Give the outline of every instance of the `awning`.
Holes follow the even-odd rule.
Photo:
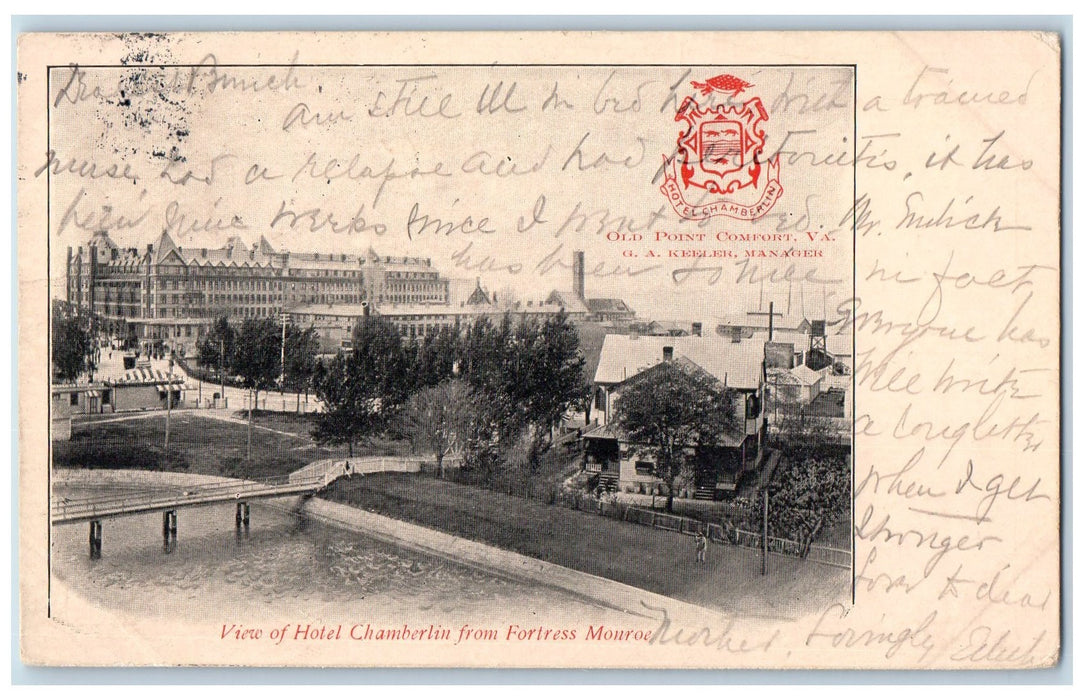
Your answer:
[[[86,392],[86,396],[89,398],[99,398],[100,396],[100,392],[96,390],[90,390]]]

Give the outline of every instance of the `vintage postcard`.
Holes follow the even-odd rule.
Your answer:
[[[17,44],[21,651],[26,664],[674,668],[1030,669],[1056,664],[1060,649],[1059,529],[1060,41],[1040,33],[266,33],[22,35]]]

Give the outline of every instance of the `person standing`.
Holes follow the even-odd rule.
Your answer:
[[[707,540],[702,531],[698,531],[695,536],[696,556],[696,562],[699,564],[706,563]]]

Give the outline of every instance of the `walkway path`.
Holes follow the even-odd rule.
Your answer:
[[[316,519],[397,546],[402,546],[448,559],[498,575],[551,587],[605,607],[657,620],[659,616],[658,610],[665,610],[670,617],[699,622],[722,617],[721,613],[611,580],[492,546],[319,498],[313,498],[304,503],[304,513]]]
[[[102,419],[92,418],[80,420],[81,416],[74,416],[74,425],[94,425],[144,419],[164,417],[166,411],[162,409],[125,413]],[[182,409],[173,409],[173,415],[192,415],[247,426],[248,420],[233,416],[234,409],[203,409],[186,408]],[[275,429],[253,422],[253,430],[260,430],[293,438],[308,439],[306,435]]]

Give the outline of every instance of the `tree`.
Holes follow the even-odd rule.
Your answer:
[[[225,315],[215,320],[204,339],[198,346],[198,363],[205,368],[213,367],[221,371],[228,369],[228,363],[234,355],[236,340],[236,332]]]
[[[434,386],[454,376],[459,351],[457,330],[449,326],[443,326],[436,331],[426,334],[418,344],[412,373],[416,386],[420,388]]]
[[[838,430],[830,419],[810,412],[809,407],[779,414],[774,431],[773,445],[781,454],[781,462],[770,487],[768,527],[771,534],[798,542],[804,555],[821,529],[838,523],[848,511],[850,504],[851,475],[848,449],[840,443]]]
[[[93,343],[90,324],[87,317],[80,315],[64,305],[55,304],[52,322],[52,359],[55,374],[64,381],[73,382],[85,371],[94,370],[92,357]]]
[[[770,535],[798,541],[804,556],[820,530],[840,522],[850,507],[851,478],[848,460],[823,455],[819,458],[808,456],[798,459],[786,458],[777,472],[770,491],[768,526]]]
[[[541,455],[550,445],[553,427],[569,409],[582,400],[586,385],[583,375],[584,359],[580,353],[578,335],[563,311],[546,319],[542,324],[525,320],[514,331],[506,368],[505,392],[515,402],[519,419],[530,435],[529,464],[536,467]]]
[[[472,403],[467,418],[462,446],[463,459],[460,469],[479,475],[482,483],[490,485],[503,464],[503,445],[510,441],[510,434],[507,429],[506,413],[501,410],[501,403],[482,390],[474,389]]]
[[[324,410],[316,415],[316,421],[311,433],[314,440],[321,444],[347,444],[349,456],[353,457],[355,444],[370,431],[369,417],[375,413],[367,403],[360,386],[361,382],[354,379],[355,366],[352,356],[340,353],[326,365],[320,363],[315,380],[315,390],[318,397],[323,403]]]
[[[423,388],[410,398],[403,413],[403,426],[416,450],[432,452],[436,457],[438,473],[444,479],[444,458],[451,452],[461,448],[465,441],[470,424],[474,397],[469,386],[460,379],[447,379],[434,386]]]
[[[354,328],[352,357],[365,381],[368,391],[382,402],[384,413],[390,416],[406,399],[410,392],[410,367],[399,332],[394,325],[379,316],[367,316]]]
[[[712,376],[700,368],[668,360],[633,377],[625,384],[616,400],[614,420],[635,452],[653,457],[655,473],[668,486],[667,510],[672,512],[675,483],[679,476],[687,475],[695,462],[694,457],[698,449],[710,448],[719,444],[727,432],[739,432],[742,424],[737,412],[733,392],[723,386]]]
[[[578,333],[563,310],[558,315],[549,317],[541,326],[539,338],[530,359],[530,372],[529,417],[547,427],[556,424],[567,411],[581,401],[588,388],[583,373],[585,360],[580,351]]]
[[[243,386],[252,392],[253,399],[249,404],[248,412],[247,457],[251,457],[251,436],[253,416],[253,404],[258,402],[258,394],[261,389],[269,389],[274,385],[280,374],[280,335],[279,326],[271,319],[246,319],[242,325],[235,342],[235,348],[230,364],[232,373],[241,377]]]
[[[312,437],[322,444],[346,444],[352,457],[354,444],[371,438],[385,431],[408,395],[410,369],[399,334],[393,325],[378,316],[368,316],[354,328],[353,349],[350,353],[340,353],[330,364],[316,387],[317,396],[324,404],[324,411],[318,414]]]
[[[284,375],[285,385],[293,389],[297,394],[297,409],[300,413],[300,398],[302,390],[307,394],[312,386],[313,376],[317,365],[318,335],[313,327],[302,328],[291,323],[287,326],[285,345],[285,370]]]
[[[495,394],[503,393],[505,386],[503,379],[506,365],[506,354],[512,332],[512,324],[510,316],[506,314],[502,318],[499,325],[494,325],[488,317],[483,317],[471,324],[466,333],[462,345],[461,372],[466,380],[475,388]]]
[[[778,413],[775,421],[773,442],[775,447],[786,456],[799,460],[809,457],[819,457],[827,450],[839,449],[839,432],[829,418],[811,413],[809,408],[797,406],[796,410]]]

